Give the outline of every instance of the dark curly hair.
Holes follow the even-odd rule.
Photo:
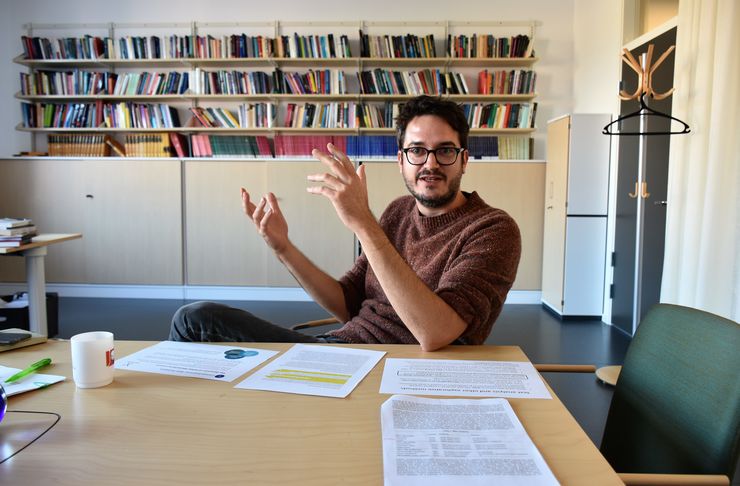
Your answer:
[[[461,147],[467,148],[468,143],[469,125],[461,106],[452,101],[444,100],[439,97],[434,97],[424,95],[413,98],[402,105],[400,112],[396,119],[397,140],[399,149],[403,147],[406,129],[409,122],[417,116],[429,115],[433,115],[443,119],[454,130],[458,133],[460,141]]]

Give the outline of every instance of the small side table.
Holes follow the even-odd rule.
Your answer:
[[[47,247],[53,244],[83,237],[79,232],[71,234],[41,234],[34,237],[30,243],[19,247],[9,248],[0,248],[0,255],[13,255],[25,257],[29,302],[29,330],[35,333],[48,336],[46,305],[46,288],[44,258],[47,253]]]

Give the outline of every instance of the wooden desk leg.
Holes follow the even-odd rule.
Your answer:
[[[47,253],[47,249],[45,246],[27,250],[23,252],[25,258],[26,270],[26,275],[28,286],[29,308],[29,331],[48,337],[46,303],[45,268],[44,259]]]

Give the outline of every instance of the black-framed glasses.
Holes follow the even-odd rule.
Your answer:
[[[441,147],[434,149],[430,149],[418,146],[403,148],[402,151],[405,155],[408,162],[413,165],[424,165],[427,161],[430,153],[434,153],[437,163],[444,166],[451,165],[455,163],[460,153],[465,150],[465,148],[449,146],[450,147]]]

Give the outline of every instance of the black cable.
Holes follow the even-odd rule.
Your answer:
[[[34,411],[14,410],[8,410],[7,413],[24,413],[39,414],[52,415],[56,416],[56,420],[45,430],[39,435],[21,448],[9,456],[0,460],[0,464],[2,464],[16,455],[25,449],[47,433],[50,430],[61,420],[61,415],[57,413],[53,412]]]

